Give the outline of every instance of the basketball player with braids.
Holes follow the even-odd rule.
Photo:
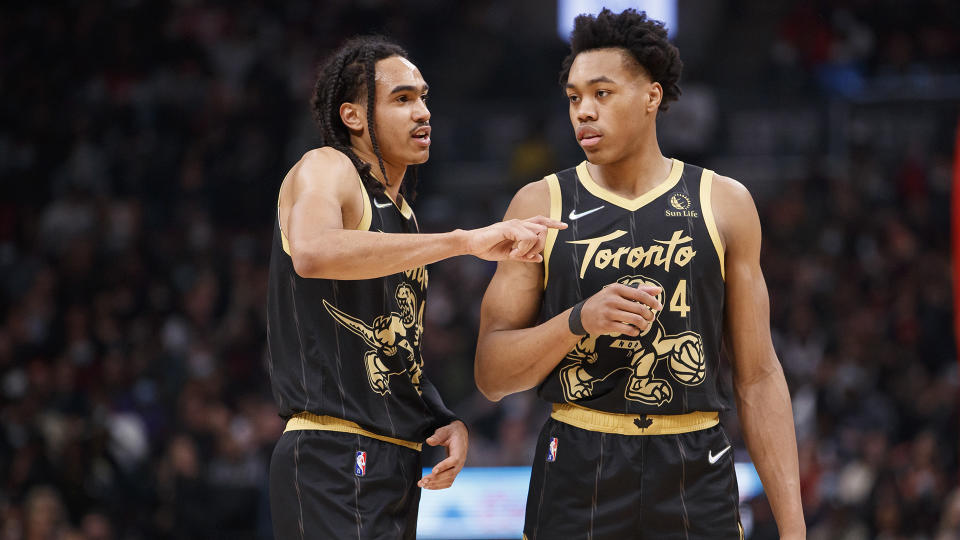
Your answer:
[[[527,503],[524,531],[527,540],[582,538],[603,539],[689,539],[742,538],[733,452],[717,415],[730,407],[729,393],[719,381],[721,338],[731,361],[737,410],[745,440],[769,498],[782,538],[804,538],[805,528],[800,501],[798,463],[789,392],[770,338],[768,296],[759,262],[761,231],[757,212],[749,192],[737,181],[662,155],[656,136],[657,113],[678,98],[682,63],[662,24],[630,9],[617,15],[605,9],[597,15],[576,18],[570,54],[563,64],[560,83],[569,100],[569,116],[587,161],[521,188],[506,211],[508,220],[543,214],[568,221],[568,229],[549,231],[541,265],[501,262],[484,296],[475,368],[478,387],[491,400],[534,387],[554,408],[539,437]]]
[[[413,197],[414,166],[427,161],[431,140],[430,113],[426,106],[427,85],[402,48],[381,38],[360,37],[343,44],[321,68],[313,104],[324,147],[307,152],[286,176],[280,188],[268,283],[268,368],[279,413],[288,422],[270,461],[270,496],[275,535],[278,540],[316,538],[415,538],[420,488],[439,489],[449,487],[464,464],[468,444],[466,427],[445,405],[422,370],[421,348],[428,263],[465,253],[489,260],[510,260],[522,264],[539,263],[547,229],[564,225],[541,216],[498,223],[481,229],[422,235],[408,200]],[[422,478],[420,451],[423,443],[445,446],[448,456]]]

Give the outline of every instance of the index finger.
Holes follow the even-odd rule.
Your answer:
[[[563,229],[567,228],[567,224],[561,221],[556,220],[540,215],[523,220],[530,222],[535,223],[546,226],[550,228],[557,229]]]
[[[432,468],[431,475],[437,475],[456,466],[457,460],[455,456],[450,456],[440,462]]]

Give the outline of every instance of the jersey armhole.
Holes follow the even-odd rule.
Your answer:
[[[562,203],[561,192],[558,178],[556,174],[552,174],[546,177],[550,198],[550,218],[557,221],[561,221]],[[544,277],[543,288],[546,289],[548,281],[549,271],[549,261],[553,247],[559,232],[559,229],[549,228],[547,232],[543,254]]]
[[[282,190],[286,180],[285,177],[278,191],[277,206],[276,216],[277,220],[277,224],[281,239],[282,250],[289,256],[291,256],[288,240],[283,230],[282,223],[280,216],[280,201],[282,194]]]
[[[363,209],[361,220],[355,230],[369,231],[372,219],[372,211],[370,201],[366,190],[362,180],[358,174],[357,179],[359,183]],[[289,256],[291,255],[288,238],[283,230],[282,223],[280,216],[280,203],[282,192],[286,179],[286,177],[278,190],[277,207],[277,222],[283,251]]]
[[[712,206],[712,184],[714,176],[714,171],[707,169],[703,169],[700,184],[700,199],[706,226],[718,257],[722,279],[725,279],[725,264],[724,249],[721,241]]]
[[[356,230],[369,231],[372,220],[372,210],[369,196],[362,179],[358,174],[356,177],[359,183],[363,207],[362,212],[362,216],[359,224],[357,225]]]

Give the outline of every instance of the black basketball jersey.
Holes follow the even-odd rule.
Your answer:
[[[545,321],[614,282],[634,286],[642,284],[659,286],[663,309],[656,312],[654,323],[637,337],[622,335],[586,335],[539,386],[538,395],[550,402],[568,402],[607,412],[638,414],[680,414],[696,411],[716,411],[728,409],[728,400],[720,390],[718,375],[724,302],[723,251],[710,203],[713,172],[674,160],[668,179],[633,201],[610,192],[592,180],[585,164],[546,177],[551,197],[551,218],[566,221],[568,229],[549,232],[544,256],[545,278],[541,317]]]
[[[280,226],[279,209],[274,229],[268,288],[268,368],[280,415],[285,418],[303,411],[352,421],[377,434],[412,441],[422,441],[433,429],[454,419],[454,415],[444,407],[435,389],[423,375],[421,351],[424,306],[428,279],[425,267],[374,279],[354,280],[305,279],[294,271],[286,237]],[[399,206],[385,194],[373,195],[360,182],[364,196],[362,221],[358,229],[387,233],[417,233],[418,227],[413,211],[401,197]]]

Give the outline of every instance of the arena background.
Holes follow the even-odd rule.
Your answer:
[[[286,170],[318,140],[308,105],[318,61],[345,36],[380,31],[405,44],[431,86],[432,158],[421,170],[417,213],[426,232],[480,226],[500,217],[518,186],[584,159],[573,138],[556,75],[567,47],[559,32],[557,0],[507,1],[164,2],[78,0],[4,4],[0,14],[0,540],[247,539],[271,538],[264,486],[268,458],[281,429],[264,368],[266,273],[277,189]],[[960,539],[960,493],[957,489],[957,372],[950,262],[950,205],[960,93],[960,4],[951,0],[675,1],[674,39],[685,63],[682,99],[658,120],[665,154],[714,169],[745,182],[756,198],[764,228],[763,266],[770,290],[775,343],[791,389],[798,436],[804,508],[810,538]],[[535,433],[548,412],[529,391],[492,405],[477,392],[471,376],[480,301],[494,265],[465,257],[432,265],[425,346],[426,371],[471,429],[470,467],[530,466]],[[743,501],[752,539],[777,537],[763,494]],[[750,461],[736,437],[736,460]],[[738,433],[735,415],[727,415],[728,430]]]

